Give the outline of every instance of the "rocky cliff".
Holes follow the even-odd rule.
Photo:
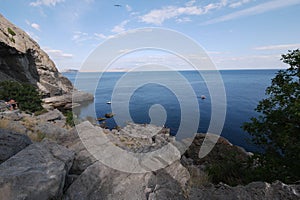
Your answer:
[[[10,22],[0,14],[0,81],[7,80],[15,80],[19,82],[32,84],[37,86],[44,96],[45,97],[60,95],[70,92],[73,88],[72,83],[66,78],[59,73],[53,62],[34,40],[29,37],[27,33],[20,29]]]

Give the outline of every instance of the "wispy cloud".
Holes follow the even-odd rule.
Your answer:
[[[39,24],[33,23],[32,22],[31,27],[39,31],[41,31],[40,26]]]
[[[64,53],[62,50],[52,49],[48,47],[45,47],[43,48],[44,50],[52,59],[57,60],[65,59],[69,59],[73,58],[73,55],[69,53]]]
[[[176,22],[179,23],[185,23],[193,21],[188,17],[182,17],[184,18],[180,18],[176,19]]]
[[[241,6],[245,4],[250,2],[252,0],[240,0],[236,2],[234,2],[230,4],[229,5],[230,8],[236,8]]]
[[[192,1],[188,1],[185,5],[189,7],[189,6],[193,6],[196,2],[196,0],[190,0]]]
[[[125,27],[129,21],[130,20],[125,20],[123,21],[119,24],[114,27],[111,31],[111,32],[116,33],[120,33],[124,31],[125,31]]]
[[[300,48],[300,43],[296,44],[287,44],[271,45],[265,46],[255,47],[254,50],[284,50],[293,49]]]
[[[95,40],[103,40],[108,39],[113,37],[113,35],[105,35],[101,33],[95,33],[91,34],[84,32],[79,31],[75,31],[72,36],[71,40],[78,44],[88,41]]]
[[[64,2],[66,0],[38,0],[30,3],[30,6],[35,6],[33,7],[38,6],[43,6],[41,5],[50,6],[54,6],[58,3]]]
[[[185,6],[180,7],[174,6],[170,6],[164,7],[161,9],[155,9],[144,15],[139,17],[141,22],[143,22],[151,24],[160,25],[166,20],[174,18],[178,18],[177,19],[181,16],[196,16],[208,13],[210,11],[215,9],[219,9],[227,5],[227,0],[221,0],[220,2],[216,3],[211,3],[203,7],[197,6],[194,5],[196,1],[191,1],[185,4]]]
[[[281,8],[290,6],[298,4],[300,4],[300,1],[298,0],[284,0],[286,1],[280,0],[274,0],[276,1],[271,1],[264,3],[245,9],[239,11],[220,17],[207,21],[201,25],[213,24],[217,23],[231,20],[242,17],[254,15],[258,14],[263,13]]]
[[[28,20],[25,20],[26,24],[31,27],[39,31],[41,31],[40,26],[40,25],[36,23],[32,23]]]
[[[128,5],[126,5],[126,9],[129,13],[130,12],[132,11],[132,7]]]
[[[149,13],[145,15],[140,17],[140,20],[143,22],[151,24],[160,25],[166,20],[177,17],[181,15],[199,15],[203,14],[204,11],[202,9],[195,6],[187,7],[179,7],[169,6],[162,9],[158,9],[150,11]]]

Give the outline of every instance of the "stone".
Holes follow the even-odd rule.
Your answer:
[[[229,141],[222,137],[219,137],[218,141],[217,142],[211,152],[203,158],[199,158],[199,152],[202,144],[205,138],[206,134],[204,134],[198,133],[195,137],[193,141],[184,154],[185,158],[186,159],[184,160],[189,159],[189,164],[191,164],[191,160],[193,161],[192,164],[197,165],[203,165],[201,164],[209,165],[213,163],[217,160],[226,159],[227,157],[230,153],[234,153],[235,158],[241,162],[247,162],[248,158],[252,155],[248,152],[247,152],[242,148],[231,144]]]
[[[161,170],[156,173],[151,172],[139,174],[121,172],[108,167],[99,162],[96,162],[87,168],[73,183],[66,192],[65,197],[66,200],[81,200],[87,199],[91,200],[102,199],[136,199],[140,200],[153,199],[184,199],[181,188],[177,181],[171,177],[168,173],[163,170]]]
[[[70,93],[73,89],[72,83],[60,73],[58,71],[53,61],[49,57],[32,38],[30,38],[28,34],[10,22],[0,14],[0,66],[1,64],[0,73],[0,80],[13,80],[24,83],[28,83],[37,86],[44,97],[48,97]],[[13,36],[9,31],[9,29],[15,34]]]
[[[106,113],[105,116],[107,118],[111,118],[115,115],[112,113]]]
[[[0,165],[0,199],[13,200],[30,199],[37,200],[60,199],[62,196],[66,176],[72,164],[74,156],[73,152],[49,140],[44,140],[40,143],[31,144],[27,147]]]
[[[79,105],[83,102],[89,102],[93,101],[94,97],[93,95],[82,91],[79,91],[75,90],[71,93],[66,94],[59,96],[50,97],[48,98],[44,98],[43,101],[45,105],[45,107],[59,108],[66,109],[70,109],[76,107],[78,110],[80,106]]]
[[[69,173],[78,175],[82,173],[85,169],[95,162],[96,162],[96,160],[88,151],[83,144],[78,135],[76,128],[71,129],[71,130],[64,134],[60,135],[60,137],[56,138],[57,143],[64,146],[69,149],[73,151],[75,153],[75,157],[73,163]]]
[[[58,141],[61,139],[59,138],[67,137],[68,133],[69,132],[65,129],[58,126],[53,125],[53,123],[47,122],[43,122],[45,123],[40,123],[36,124],[33,128],[35,133],[36,132],[38,134],[42,134],[43,136],[43,137],[54,140],[54,141]]]
[[[53,110],[52,110],[46,113],[42,114],[37,117],[39,120],[47,122],[48,121],[63,120],[66,118],[59,110],[55,109]]]
[[[22,115],[21,115],[19,110],[14,110],[12,111],[8,111],[0,112],[0,119],[4,119],[14,121],[18,121],[22,119]]]
[[[0,164],[8,159],[29,145],[32,144],[31,140],[25,135],[10,131],[4,129],[0,129]]]
[[[19,133],[23,134],[27,134],[27,128],[23,125],[21,121],[13,121],[5,119],[0,119],[0,128],[13,131]]]

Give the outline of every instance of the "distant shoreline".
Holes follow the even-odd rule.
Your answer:
[[[252,69],[248,68],[250,69],[231,69],[209,70],[191,70],[187,69],[183,70],[178,70],[178,72],[193,71],[204,71],[202,72],[209,71],[272,71],[277,70],[275,71],[284,70],[284,68],[262,69],[263,68],[257,69]],[[122,73],[129,72],[131,71],[127,70],[117,70],[99,71],[89,71],[71,70],[64,70],[60,72],[63,73],[78,73],[76,72],[84,73],[104,73],[102,72],[109,73],[117,73],[124,72]],[[142,71],[133,71],[136,72],[169,72],[165,70],[160,70],[146,71],[140,70]],[[173,70],[168,70],[171,71]]]

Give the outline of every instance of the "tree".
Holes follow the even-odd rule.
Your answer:
[[[246,131],[252,136],[253,143],[261,147],[263,151],[256,154],[258,164],[253,175],[266,181],[282,180],[287,183],[291,183],[300,180],[300,49],[290,51],[286,54],[282,56],[281,60],[290,66],[285,70],[280,70],[272,80],[272,84],[266,90],[267,98],[260,101],[256,109],[256,110],[260,115],[256,118],[251,118],[251,122],[244,123],[243,128]]]
[[[4,100],[8,98],[12,98],[18,102],[18,107],[22,110],[24,111],[33,113],[34,112],[43,110],[43,108],[41,105],[42,101],[38,91],[37,92],[37,88],[29,84],[21,84],[17,82],[11,81],[2,81],[4,82],[0,82],[0,99]]]

